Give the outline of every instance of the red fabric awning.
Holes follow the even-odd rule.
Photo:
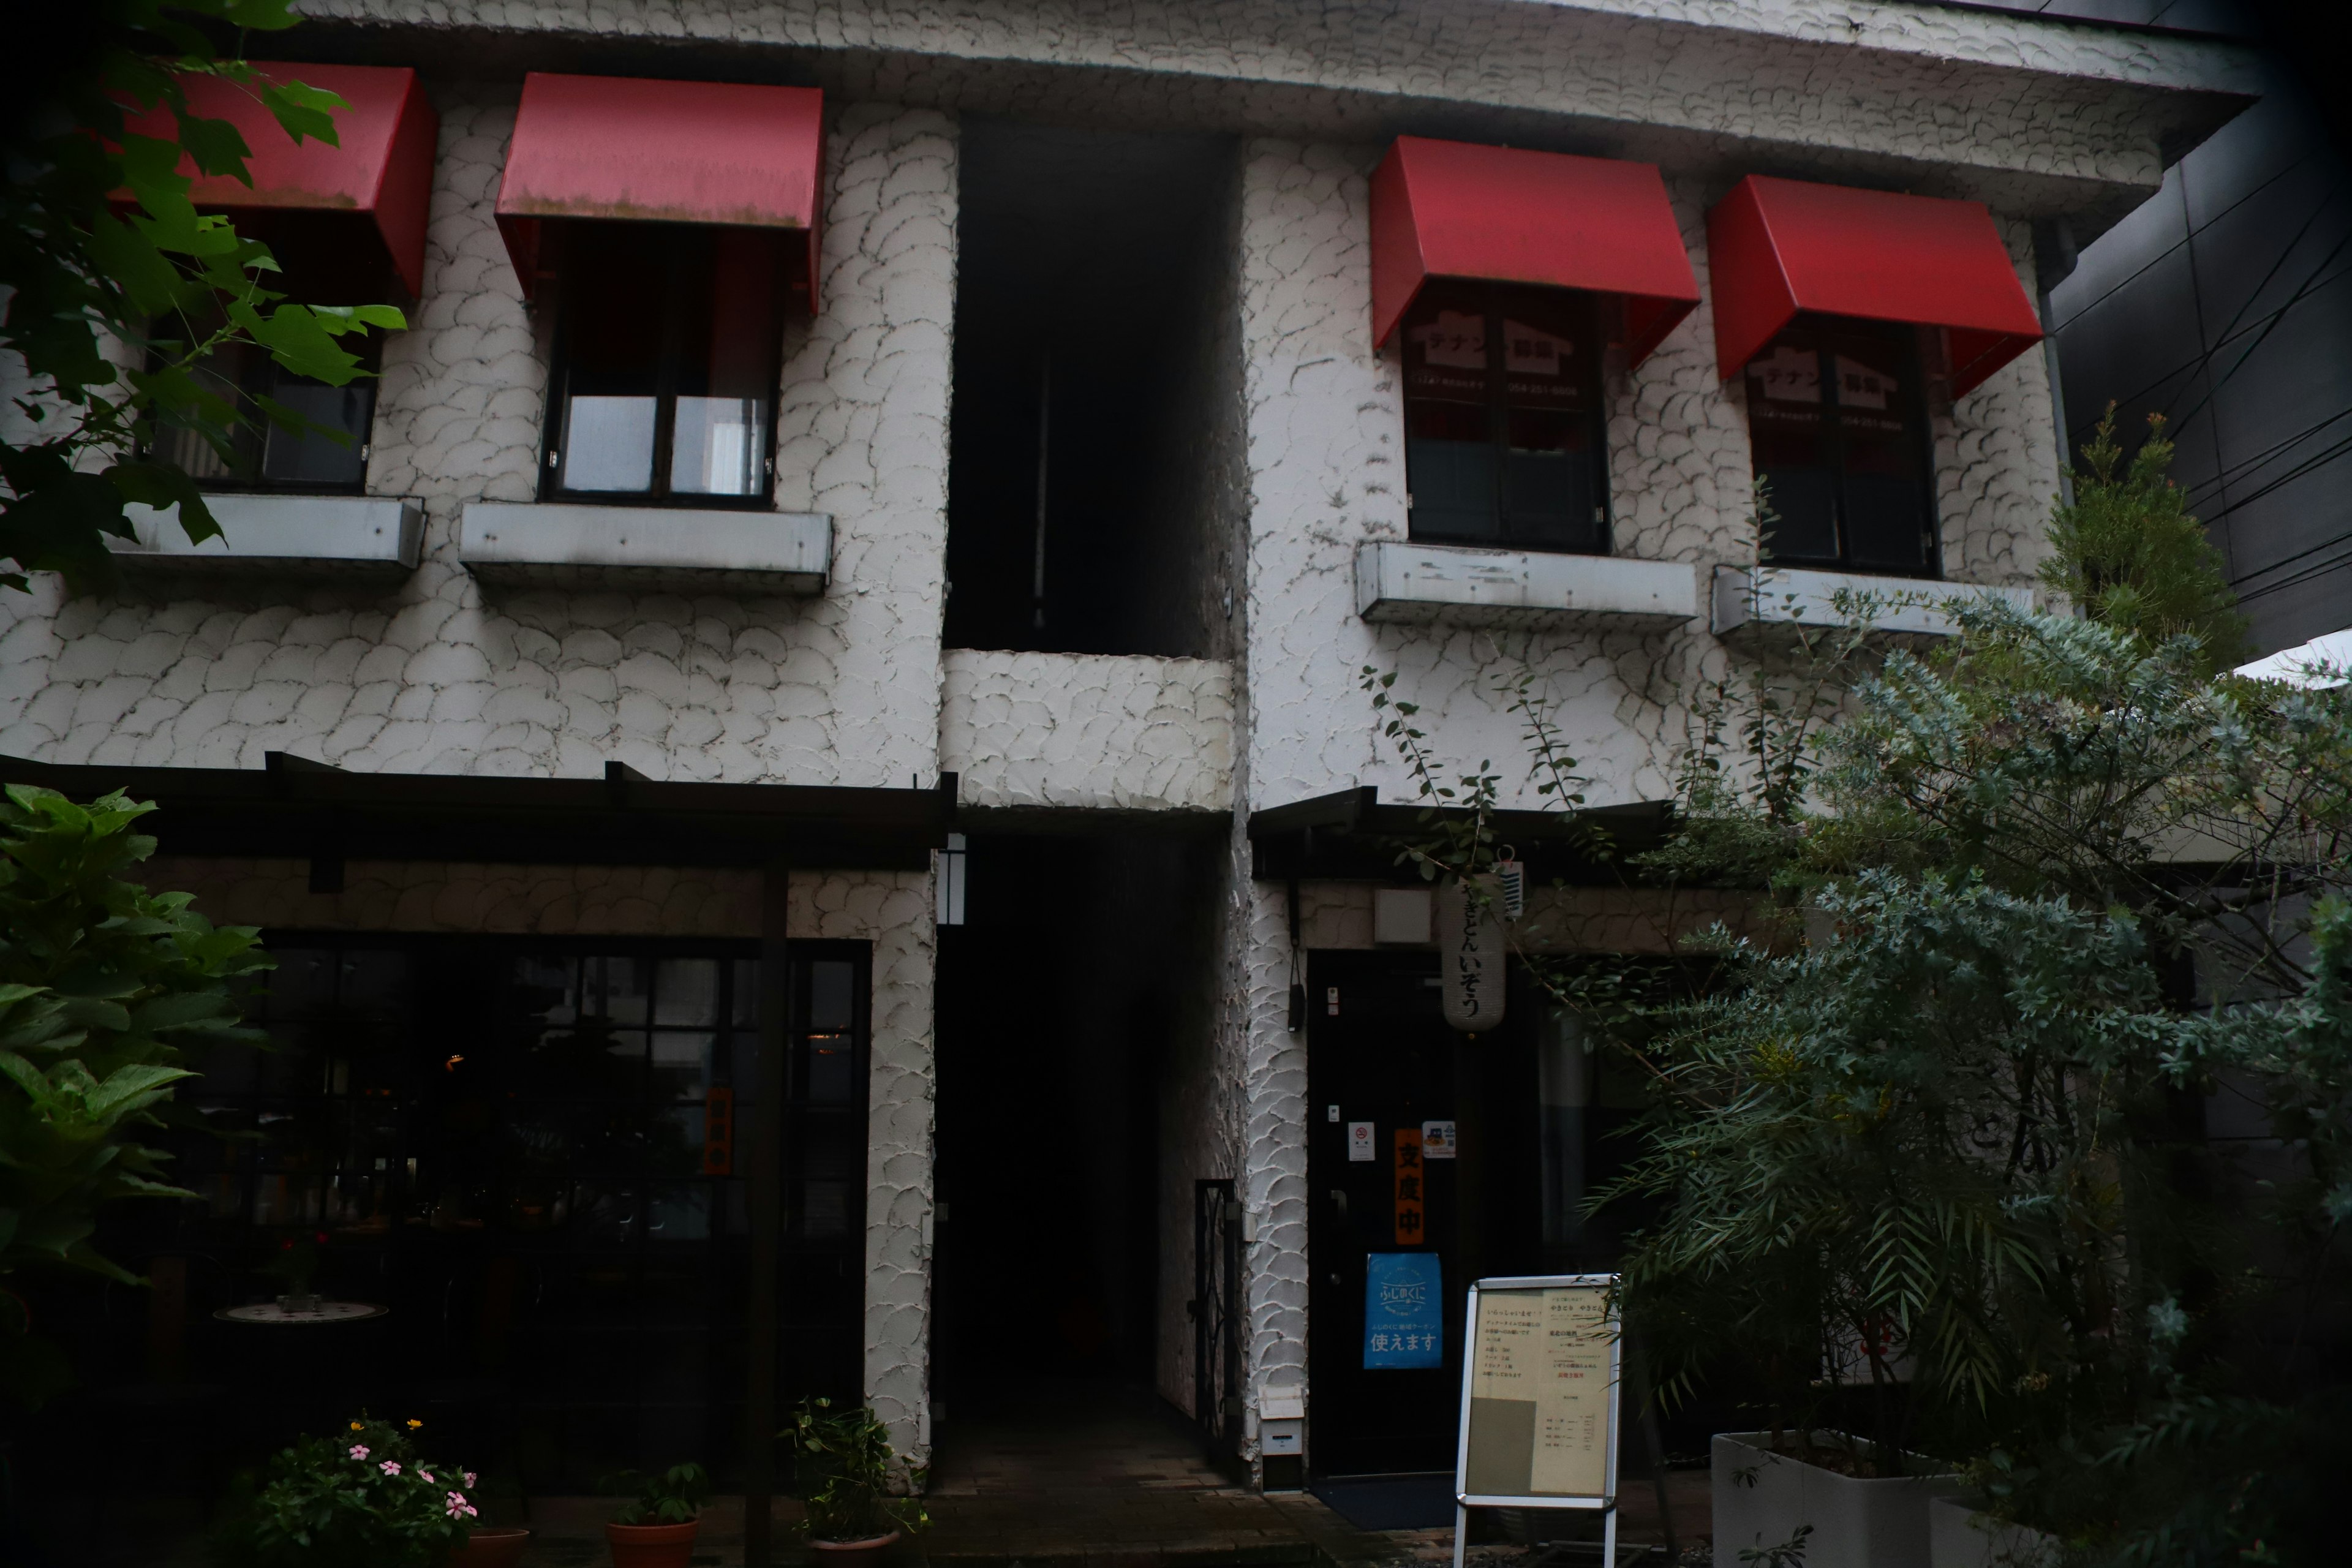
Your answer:
[[[1948,331],[1953,394],[1961,395],[2042,338],[2040,321],[1986,207],[1979,204],[1749,175],[1710,212],[1708,223],[1710,271],[1720,375],[1733,377],[1801,310],[1932,326]]]
[[[806,237],[804,294],[810,310],[815,304],[822,142],[822,92],[814,89],[533,73],[527,73],[496,209],[502,234],[527,292],[540,271],[540,223],[547,218],[647,221],[803,231]]]
[[[247,161],[251,187],[232,177],[201,174],[185,160],[181,171],[192,177],[191,197],[201,210],[239,213],[308,211],[368,220],[351,224],[352,240],[382,249],[380,259],[413,302],[422,292],[425,237],[438,119],[409,68],[255,61],[252,68],[272,82],[295,80],[335,92],[351,105],[335,115],[338,145],[306,138],[297,144],[247,86],[204,75],[180,79],[192,113],[236,124],[253,155]],[[126,122],[131,133],[172,138],[177,134],[170,110],[159,108]],[[275,234],[262,233],[278,249],[286,248]]]
[[[1698,303],[1695,277],[1659,173],[1653,164],[1399,136],[1370,184],[1374,342],[1386,344],[1427,279],[1437,276],[1583,289],[1619,296],[1625,301],[1625,345],[1637,363]]]

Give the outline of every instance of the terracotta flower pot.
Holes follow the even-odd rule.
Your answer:
[[[813,1538],[807,1542],[812,1552],[824,1554],[819,1560],[832,1568],[864,1568],[879,1561],[881,1554],[902,1539],[900,1531],[894,1530],[885,1534],[852,1542],[837,1542]]]
[[[608,1523],[604,1526],[614,1568],[689,1568],[698,1520],[679,1524],[634,1525]]]
[[[467,1542],[455,1550],[448,1560],[448,1568],[516,1568],[532,1533],[526,1528],[488,1526],[473,1529]]]

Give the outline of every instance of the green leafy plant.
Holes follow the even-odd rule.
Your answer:
[[[926,1528],[929,1521],[918,1496],[928,1478],[924,1468],[901,1463],[890,1443],[887,1428],[866,1406],[832,1411],[830,1400],[804,1398],[784,1434],[794,1453],[805,1511],[801,1529],[817,1541],[863,1542],[901,1530],[912,1532]]]
[[[2093,617],[2157,645],[2179,635],[2195,638],[2202,673],[2218,673],[2243,658],[2247,623],[2237,611],[2221,557],[2168,472],[2174,452],[2161,415],[2149,416],[2147,437],[2126,463],[2116,435],[2116,407],[2110,403],[2074,474],[2073,500],[2056,510],[2049,534],[2054,550],[2042,570],[2044,584],[2066,595]]]
[[[279,270],[267,246],[240,235],[227,216],[197,213],[181,163],[250,184],[247,144],[232,123],[191,113],[183,82],[191,77],[215,76],[252,92],[289,137],[334,142],[339,96],[301,83],[266,81],[215,39],[289,28],[297,19],[288,0],[89,0],[70,48],[44,75],[47,102],[16,116],[0,182],[0,280],[11,292],[0,319],[0,346],[22,355],[32,386],[16,405],[32,425],[31,439],[0,438],[0,556],[16,563],[0,583],[24,590],[33,571],[60,571],[73,587],[107,584],[113,571],[104,536],[131,537],[125,505],[173,506],[192,542],[220,533],[192,478],[152,451],[159,419],[187,428],[234,463],[233,430],[256,416],[219,391],[200,366],[230,343],[256,344],[287,370],[339,386],[366,373],[340,340],[406,323],[392,306],[322,307],[296,303],[268,286]],[[169,110],[175,131],[169,138],[127,132],[134,114],[159,108]],[[324,431],[288,408],[263,401],[258,415],[289,429]]]
[[[614,1522],[631,1526],[688,1523],[698,1518],[710,1495],[709,1479],[700,1465],[686,1461],[652,1474],[624,1470],[605,1479],[602,1489],[609,1495],[627,1496],[630,1500],[616,1512]]]
[[[214,1561],[236,1568],[438,1568],[452,1550],[463,1544],[478,1512],[466,1493],[477,1483],[474,1474],[417,1456],[412,1436],[422,1422],[391,1423],[363,1416],[331,1436],[304,1436],[271,1460],[266,1485],[215,1534]]]
[[[272,966],[252,927],[216,927],[193,910],[187,893],[149,893],[121,875],[153,851],[154,839],[131,829],[152,807],[114,794],[83,807],[49,790],[10,784],[0,801],[0,1279],[26,1267],[68,1267],[129,1282],[132,1276],[91,1248],[98,1205],[121,1197],[192,1197],[161,1179],[169,1154],[148,1143],[174,1084],[192,1076],[191,1054],[226,1040],[258,1041],[258,1034],[243,1028],[230,984]]]

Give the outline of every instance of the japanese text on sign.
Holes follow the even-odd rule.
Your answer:
[[[1420,1246],[1426,1241],[1425,1207],[1425,1169],[1423,1160],[1422,1132],[1415,1129],[1398,1129],[1394,1133],[1394,1234],[1398,1246]]]
[[[1612,1432],[1612,1330],[1606,1317],[1606,1286],[1580,1284],[1478,1291],[1467,1393],[1470,1408],[1463,1480],[1466,1493],[1487,1496],[1603,1498],[1609,1495]]]

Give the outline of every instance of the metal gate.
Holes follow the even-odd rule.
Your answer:
[[[1232,1180],[1197,1180],[1194,1187],[1195,1294],[1188,1305],[1194,1325],[1194,1415],[1213,1455],[1229,1459],[1238,1454],[1241,1431],[1240,1255],[1241,1212]]]

